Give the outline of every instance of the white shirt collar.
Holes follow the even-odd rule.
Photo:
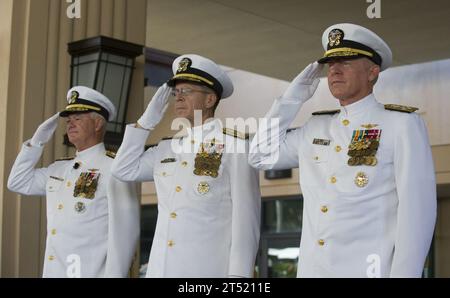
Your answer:
[[[201,139],[203,140],[205,136],[207,136],[217,130],[222,130],[222,124],[220,120],[221,119],[212,118],[208,118],[204,124],[190,128],[188,130],[188,138],[190,139],[192,138],[197,140]]]
[[[345,117],[353,116],[367,111],[374,107],[377,103],[375,97],[372,93],[365,97],[365,98],[361,99],[356,102],[349,105],[343,106],[341,106],[341,115]]]
[[[86,149],[82,151],[76,151],[76,157],[85,159],[98,154],[103,154],[106,150],[103,142]]]

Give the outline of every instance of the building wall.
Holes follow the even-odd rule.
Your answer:
[[[9,192],[5,186],[12,165],[23,142],[31,137],[38,125],[58,111],[64,108],[66,95],[70,82],[70,56],[67,52],[67,43],[99,35],[107,36],[145,45],[146,15],[147,0],[81,0],[81,19],[69,19],[66,12],[70,4],[65,1],[39,0],[1,0],[0,6],[0,113],[2,124],[0,128],[0,221],[1,225],[0,250],[1,277],[36,277],[41,276],[46,232],[45,199],[37,197],[25,197]],[[127,119],[134,119],[142,112],[144,56],[140,56],[136,62],[136,68],[134,72]],[[47,166],[56,158],[74,153],[63,144],[64,126],[62,120],[53,138],[46,146],[40,166]]]
[[[9,1],[0,1],[0,190],[3,190],[0,194],[1,199],[0,208],[0,227],[3,226],[3,202],[5,194],[6,183],[5,183],[8,173],[3,165],[5,160],[1,158],[5,156],[6,148],[6,130],[1,128],[6,127],[7,103],[6,99],[7,97],[10,54],[10,45],[9,41],[11,37],[12,9],[12,0]],[[0,228],[0,254],[2,250],[3,229]],[[3,258],[0,256],[0,268],[2,268]]]
[[[440,197],[438,201],[438,216],[435,233],[435,275],[437,277],[443,277],[447,278],[450,277],[450,228],[450,196],[446,197]]]

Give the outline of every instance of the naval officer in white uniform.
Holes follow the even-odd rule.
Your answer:
[[[24,143],[11,171],[8,181],[8,189],[26,195],[47,196],[47,235],[43,277],[127,277],[132,261],[139,236],[139,202],[136,194],[135,185],[122,182],[111,176],[110,169],[115,154],[106,151],[103,142],[107,121],[115,118],[115,107],[109,99],[95,90],[80,85],[69,90],[67,96],[68,104],[64,111],[56,114],[39,126],[32,138]],[[69,140],[77,149],[76,156],[56,161],[45,168],[35,168],[42,154],[45,145],[51,138],[57,126],[59,117],[66,119],[66,130]]]
[[[212,61],[203,57],[191,54],[178,57],[173,64],[174,76],[168,83],[159,88],[142,117],[134,124],[127,126],[124,139],[112,167],[112,172],[117,178],[127,181],[155,181],[158,200],[158,216],[156,230],[150,254],[147,277],[252,277],[260,232],[260,198],[258,172],[248,165],[248,141],[241,134],[223,128],[220,120],[214,118],[214,112],[221,98],[226,98],[233,93],[233,85],[226,73]],[[167,106],[170,92],[175,101],[175,114],[188,122],[187,136],[161,141],[157,146],[144,151],[144,147],[146,139],[161,119]],[[194,109],[202,112],[199,118],[194,119]]]
[[[276,100],[267,115],[268,119],[279,118],[280,130],[267,133],[276,126],[266,128],[261,127],[251,144],[249,163],[258,169],[281,169],[299,167],[304,206],[298,273],[298,277],[420,277],[433,235],[436,216],[436,187],[432,156],[425,125],[423,121],[413,108],[379,103],[372,92],[379,73],[389,67],[392,61],[392,53],[387,44],[372,31],[354,24],[336,24],[326,29],[321,40],[326,53],[320,60],[309,65],[296,77],[282,96]],[[341,106],[339,110],[316,112],[303,127],[285,133],[301,107],[316,91],[323,63],[328,65],[327,73],[329,89]]]

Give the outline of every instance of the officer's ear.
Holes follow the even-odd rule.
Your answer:
[[[372,62],[368,70],[368,80],[373,84],[375,84],[378,78],[380,71],[381,71],[380,66]]]
[[[212,93],[208,93],[207,95],[205,104],[206,108],[210,109],[216,106],[216,104],[218,101],[219,100],[217,96],[213,91]]]
[[[102,131],[104,126],[105,126],[106,122],[104,118],[101,116],[99,117],[95,117],[94,119],[95,127],[95,131],[98,132]]]

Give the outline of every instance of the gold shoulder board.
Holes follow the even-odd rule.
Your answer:
[[[385,104],[384,106],[386,110],[396,111],[401,112],[410,113],[414,112],[418,110],[418,108],[414,107],[400,105],[394,104]]]
[[[173,139],[173,136],[166,136],[168,137],[164,137],[160,140],[168,140]]]
[[[313,112],[312,115],[332,115],[340,112],[340,110],[338,109],[334,110],[325,110]]]
[[[236,138],[245,139],[249,139],[249,134],[240,132],[233,129],[227,128],[223,128],[223,132],[224,134],[232,136]]]
[[[61,157],[63,158],[59,158],[54,161],[63,161],[72,160],[75,158],[73,157]]]
[[[116,157],[116,153],[111,151],[107,151],[105,152],[106,156],[107,156],[114,159]]]

